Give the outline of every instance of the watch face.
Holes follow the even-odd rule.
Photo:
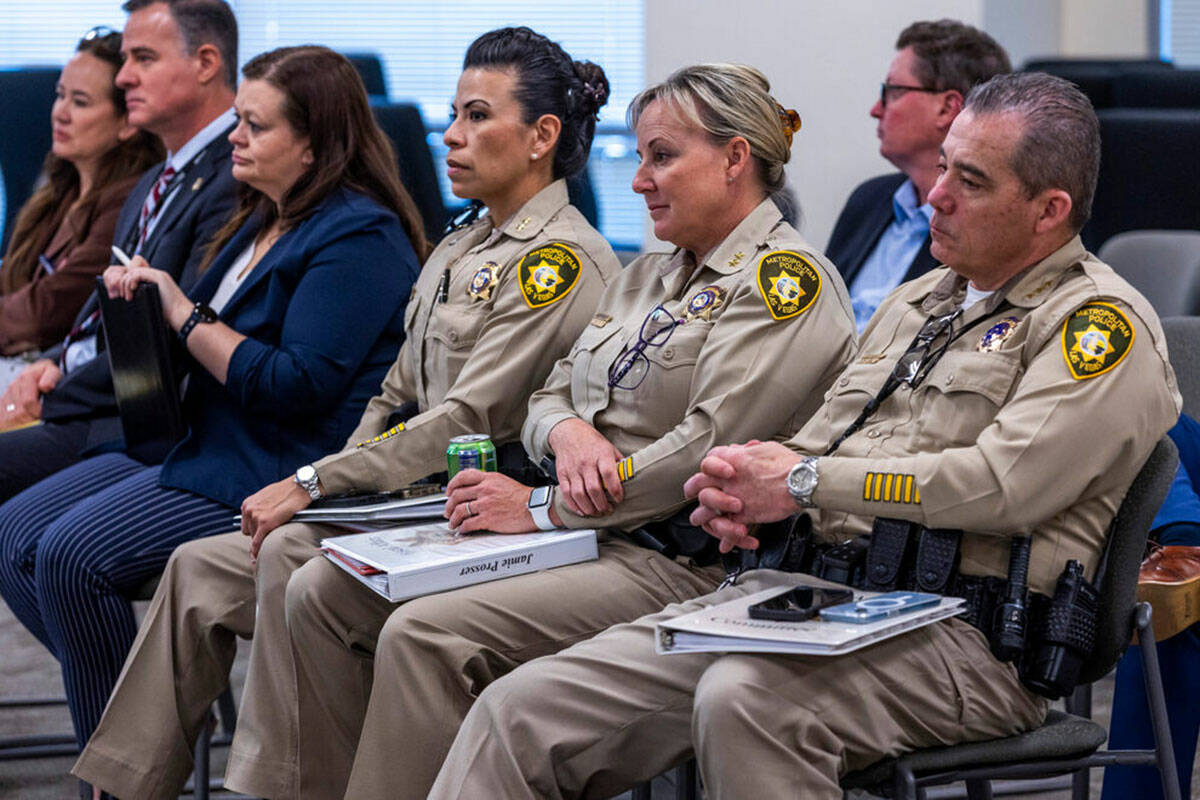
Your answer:
[[[310,482],[316,478],[316,473],[314,468],[310,465],[304,465],[296,471],[296,477],[298,481],[305,482]]]
[[[533,508],[542,506],[548,504],[551,487],[547,486],[533,488],[531,493],[529,503],[529,507]]]

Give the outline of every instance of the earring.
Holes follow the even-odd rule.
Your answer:
[[[732,176],[727,176],[727,182],[728,184],[732,184],[734,179],[733,178]]]
[[[539,154],[535,152],[531,154],[531,158],[532,160],[536,160],[539,158]]]

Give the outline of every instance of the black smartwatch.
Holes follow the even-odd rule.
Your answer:
[[[200,302],[196,302],[191,313],[180,329],[178,334],[180,341],[185,343],[188,336],[198,323],[215,323],[218,319],[218,315],[211,307],[204,303]]]

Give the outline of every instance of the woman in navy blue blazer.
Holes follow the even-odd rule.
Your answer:
[[[342,446],[396,356],[403,337],[404,310],[426,248],[419,216],[400,182],[390,147],[373,119],[360,78],[346,59],[323,47],[295,47],[266,52],[247,63],[235,105],[240,121],[232,133],[234,176],[244,184],[241,205],[209,249],[206,272],[188,298],[170,276],[136,257],[128,267],[110,267],[104,277],[110,295],[129,297],[140,282],[157,284],[168,324],[177,331],[194,361],[183,403],[189,432],[160,465],[145,465],[124,452],[95,456],[52,476],[0,506],[0,592],[27,628],[55,654],[62,666],[75,731],[82,747],[95,727],[137,630],[127,597],[160,570],[180,542],[232,529],[234,509],[253,491]]]

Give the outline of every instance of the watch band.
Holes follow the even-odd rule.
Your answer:
[[[197,324],[204,323],[212,323],[217,321],[218,315],[211,307],[204,303],[200,302],[196,302],[191,313],[180,329],[178,334],[181,341],[186,343],[187,338]]]
[[[531,494],[531,501],[528,508],[535,524],[540,531],[548,531],[553,530],[557,527],[550,518],[549,510],[553,501],[553,487],[546,487],[550,490],[546,492],[544,503],[537,505],[532,504],[533,496],[538,490],[535,488]]]

